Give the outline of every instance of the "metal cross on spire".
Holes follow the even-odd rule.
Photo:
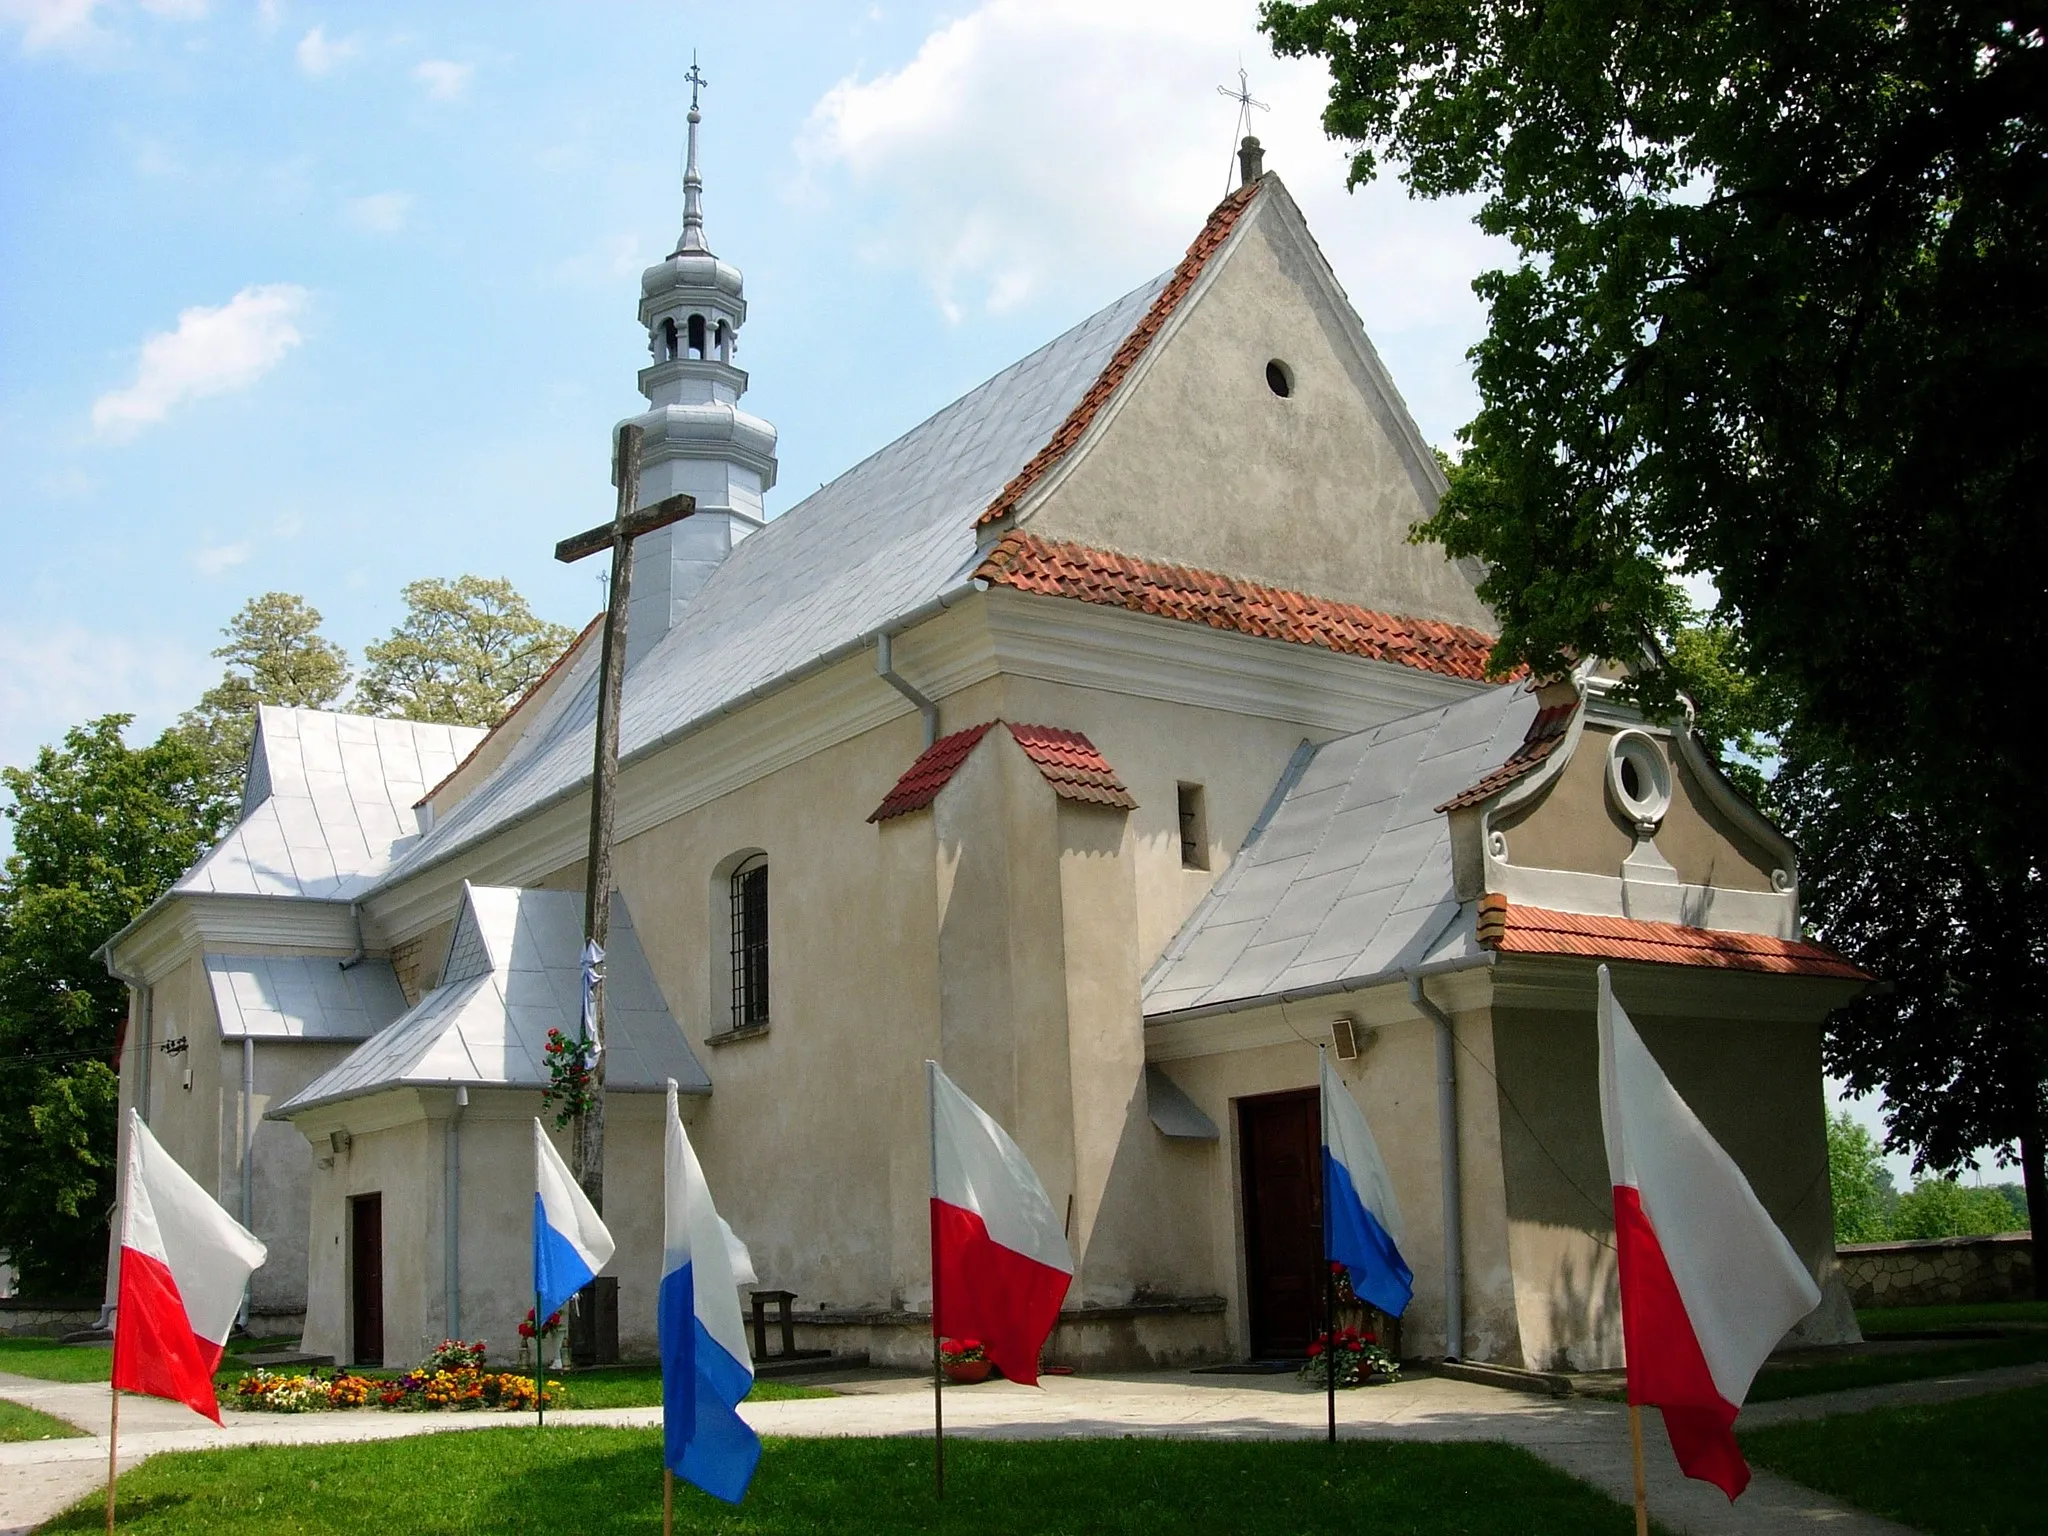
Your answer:
[[[1254,99],[1249,91],[1247,71],[1240,65],[1238,87],[1234,90],[1227,85],[1218,85],[1217,90],[1220,95],[1239,103],[1239,111],[1233,137],[1232,160],[1234,165],[1240,143],[1248,136],[1251,124],[1250,110],[1271,111],[1268,103]],[[1230,189],[1231,170],[1227,168],[1225,190],[1226,196]]]
[[[691,107],[693,111],[697,109],[699,104],[698,98],[700,88],[709,85],[708,79],[702,75],[699,66],[696,52],[693,48],[692,63],[683,78],[692,86],[692,96]]]

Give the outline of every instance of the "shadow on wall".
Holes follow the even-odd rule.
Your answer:
[[[1616,1256],[1611,1232],[1597,1235],[1603,1244],[1594,1256],[1569,1249],[1561,1255],[1547,1292],[1549,1357],[1533,1364],[1540,1369],[1563,1371],[1604,1369],[1620,1365],[1623,1357]],[[1588,1234],[1576,1229],[1557,1233],[1577,1249]],[[1571,1340],[1571,1344],[1555,1344],[1556,1340]]]

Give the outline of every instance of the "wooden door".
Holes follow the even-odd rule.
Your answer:
[[[1319,1329],[1323,1300],[1319,1099],[1314,1089],[1239,1100],[1238,1112],[1246,1253],[1247,1306],[1253,1358],[1301,1357]]]
[[[382,1366],[384,1359],[381,1193],[371,1193],[350,1198],[350,1228],[352,1335],[353,1349],[352,1364]]]

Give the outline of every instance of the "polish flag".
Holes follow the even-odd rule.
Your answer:
[[[1813,1279],[1734,1163],[1703,1126],[1668,1080],[1612,994],[1608,968],[1598,968],[1601,1115],[1612,1179],[1629,1403],[1660,1407],[1675,1455],[1686,1476],[1714,1483],[1733,1501],[1751,1478],[1731,1429],[1757,1370],[1789,1329],[1818,1305],[1822,1297]]]
[[[1074,1263],[1060,1222],[1034,1170],[1011,1138],[931,1061],[927,1061],[934,1175],[931,1208],[934,1279],[934,1331],[941,1338],[979,1338],[989,1358],[1008,1379],[1028,1385],[1038,1381],[1038,1357],[1053,1327],[1071,1281]]]
[[[113,1388],[178,1401],[220,1423],[212,1378],[239,1310],[249,1275],[268,1257],[265,1246],[223,1210],[163,1148],[132,1108],[129,1116],[112,1373]]]

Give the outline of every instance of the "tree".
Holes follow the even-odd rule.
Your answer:
[[[539,678],[575,637],[572,630],[536,617],[508,580],[464,575],[452,581],[433,579],[412,582],[402,590],[409,612],[388,638],[365,648],[367,664],[355,701],[364,712],[419,721],[494,726],[532,683]]]
[[[1829,1051],[1854,1083],[1884,1087],[1895,1110],[1889,1137],[1936,1167],[1954,1167],[1968,1138],[2018,1139],[2035,1223],[2044,1215],[2039,1008],[2007,982],[2040,954],[2039,888],[2048,836],[2033,807],[2030,700],[2010,669],[2048,641],[2048,579],[2034,554],[2048,510],[2048,422],[2034,403],[2048,342],[2048,52],[2039,8],[1859,0],[1792,8],[1735,0],[1682,8],[1624,0],[1569,7],[1427,0],[1267,0],[1262,21],[1282,54],[1323,56],[1334,78],[1324,126],[1353,145],[1354,186],[1391,159],[1416,195],[1479,194],[1479,225],[1515,246],[1513,265],[1479,278],[1490,327],[1472,354],[1481,403],[1448,495],[1417,534],[1488,563],[1480,593],[1501,619],[1493,665],[1553,673],[1585,654],[1640,662],[1632,690],[1653,709],[1702,681],[1672,644],[1688,617],[1674,574],[1712,577],[1726,660],[1755,679],[1800,743],[1808,891],[1819,932],[1900,990],[1864,999],[1830,1026]],[[1908,851],[1911,874],[1868,861]],[[1964,1070],[1967,1041],[1989,1053]]]
[[[1482,409],[1463,431],[1468,469],[1422,532],[1490,565],[1480,591],[1502,622],[1495,664],[1555,672],[1574,656],[1653,657],[1676,620],[1671,571],[1711,575],[1751,665],[1858,758],[1898,761],[1916,801],[1963,820],[1985,858],[2038,866],[2047,836],[2031,809],[2032,762],[1983,745],[2031,736],[2032,702],[1999,662],[2039,654],[2048,635],[2048,581],[2035,554],[2048,506],[2048,418],[2036,405],[2048,339],[2048,53],[2039,6],[1856,0],[1793,8],[1746,0],[1683,7],[1625,0],[1557,8],[1485,0],[1268,0],[1262,19],[1280,53],[1322,55],[1334,75],[1325,127],[1354,146],[1353,185],[1393,158],[1417,195],[1481,194],[1480,226],[1517,247],[1515,265],[1480,277],[1490,329],[1472,353]],[[1640,681],[1644,698],[1671,702],[1681,678],[1655,666]]]
[[[216,797],[226,805],[238,804],[258,707],[265,704],[317,709],[334,706],[348,688],[350,669],[346,651],[320,634],[321,614],[297,595],[274,591],[249,599],[222,631],[228,642],[211,653],[229,663],[222,680],[202,694],[199,704],[180,717],[176,730],[212,762]]]
[[[1845,1109],[1830,1115],[1827,1127],[1827,1147],[1836,1243],[1884,1242],[1891,1234],[1891,1216],[1898,1199],[1889,1171],[1885,1168],[1880,1149],[1868,1130],[1854,1120]]]
[[[1858,1093],[1882,1091],[1888,1103],[1888,1147],[1916,1154],[1916,1166],[1953,1171],[1981,1147],[2018,1146],[2033,1231],[2048,1230],[2047,1112],[2048,1020],[2040,981],[2048,958],[2048,882],[2038,867],[2015,869],[1983,859],[1967,830],[1917,804],[1890,765],[1858,762],[1821,734],[1793,730],[1771,789],[1774,804],[1801,851],[1802,895],[1818,934],[1884,982],[1833,1016],[1825,1045],[1828,1067]]]
[[[41,749],[32,768],[0,768],[0,779],[12,801],[0,810],[12,823],[14,851],[0,873],[0,1168],[0,1242],[31,1295],[97,1290],[104,1265],[108,1213],[113,1201],[117,1045],[126,1004],[125,987],[109,976],[94,952],[174,880],[216,836],[223,822],[205,752],[175,730],[137,750],[122,740],[130,716],[108,715],[68,732],[61,747]]]
[[[1933,1239],[1963,1236],[1996,1235],[2014,1230],[2014,1210],[1997,1188],[1965,1187],[1950,1178],[1931,1178],[1917,1181],[1912,1191],[1898,1199],[1889,1234],[1895,1240]]]

